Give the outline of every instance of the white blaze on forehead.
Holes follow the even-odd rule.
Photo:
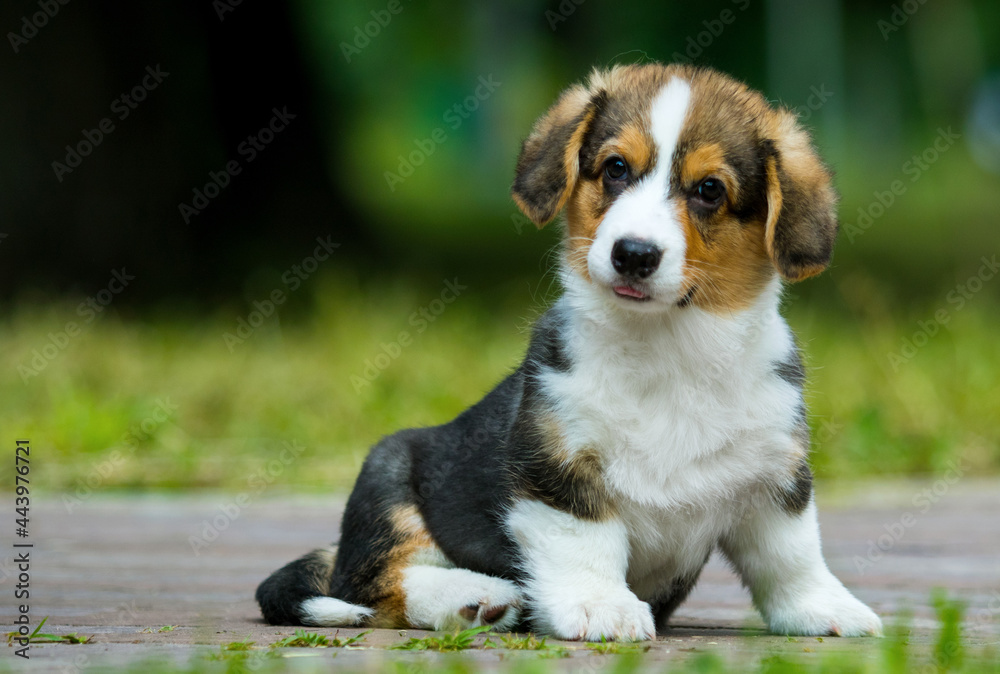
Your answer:
[[[621,279],[611,260],[614,242],[627,238],[641,239],[654,245],[663,253],[657,270],[643,281],[644,290],[660,304],[673,305],[683,287],[686,244],[684,231],[677,218],[674,205],[668,199],[670,175],[674,152],[686,117],[691,96],[689,82],[675,76],[654,96],[649,113],[650,131],[657,148],[657,162],[654,169],[616,198],[602,220],[587,258],[590,277],[608,292]]]
[[[674,77],[664,86],[654,99],[650,110],[651,132],[658,149],[658,174],[670,170],[676,145],[686,117],[690,99],[690,84],[685,80]]]

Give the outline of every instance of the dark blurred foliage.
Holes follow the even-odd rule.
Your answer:
[[[433,278],[471,273],[482,288],[501,278],[539,278],[559,237],[554,230],[537,233],[519,217],[507,193],[519,141],[561,89],[596,65],[682,58],[723,69],[799,112],[838,175],[844,225],[852,225],[895,179],[911,180],[904,163],[933,144],[939,128],[952,127],[962,138],[859,237],[840,241],[836,267],[888,285],[893,298],[935,293],[977,268],[979,255],[1000,251],[996,212],[1000,163],[1000,5],[993,0],[862,2],[858,0],[725,0],[721,2],[413,2],[408,1],[255,3],[220,0],[141,2],[15,0],[0,8],[0,28],[8,36],[0,50],[0,153],[0,271],[3,297],[30,301],[58,294],[86,295],[105,285],[112,269],[124,267],[138,279],[119,304],[126,306],[165,300],[202,308],[247,297],[312,252],[317,235],[342,243],[334,265],[363,278]],[[200,214],[185,222],[178,208],[233,159],[243,167]],[[52,166],[108,116],[116,128],[59,181]],[[158,65],[169,74],[124,120],[117,119],[113,102]],[[268,124],[276,107],[296,116],[250,163],[240,149],[245,139]],[[42,5],[59,10],[22,43],[10,34],[22,34]],[[400,174],[413,152],[421,159],[410,176],[390,187],[386,172]],[[476,100],[476,88],[491,77],[500,86]]]
[[[221,22],[209,2],[138,3],[78,2],[66,5],[14,56],[8,47],[0,72],[5,136],[0,226],[8,236],[2,243],[4,288],[7,295],[35,286],[47,291],[92,291],[106,283],[111,269],[125,267],[138,281],[123,301],[178,295],[204,298],[239,290],[243,278],[257,266],[295,252],[333,224],[357,220],[342,193],[332,188],[325,172],[326,150],[320,140],[314,96],[288,6],[267,9],[248,3]],[[186,224],[177,207],[236,156],[239,143],[268,123],[274,107],[285,108],[297,117],[237,175],[211,204]],[[66,146],[78,143],[106,117],[116,126],[72,172],[57,178],[51,162],[66,162]],[[170,73],[120,120],[123,106],[112,102],[142,83],[148,66]],[[19,25],[17,15],[39,10],[33,3],[5,3],[3,27]],[[365,239],[364,227],[349,228],[356,241]]]

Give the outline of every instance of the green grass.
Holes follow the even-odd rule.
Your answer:
[[[963,632],[965,604],[938,590],[932,595],[938,626],[936,635],[913,635],[908,614],[899,614],[883,639],[845,639],[799,638],[769,641],[763,648],[752,636],[745,636],[745,648],[734,651],[731,646],[687,638],[681,645],[671,639],[650,650],[648,644],[583,644],[567,647],[551,645],[533,635],[492,635],[482,640],[477,638],[489,628],[482,627],[451,634],[434,634],[397,643],[389,650],[428,651],[445,654],[431,658],[409,654],[358,661],[354,668],[336,662],[338,671],[433,672],[469,673],[488,665],[491,671],[549,673],[563,669],[552,666],[548,659],[572,657],[578,669],[626,674],[639,671],[669,671],[681,674],[725,674],[733,671],[760,674],[823,674],[847,672],[859,674],[906,674],[923,671],[944,674],[1000,674],[1000,664],[995,636],[968,638]],[[274,672],[287,670],[287,658],[307,654],[278,650],[274,647],[299,646],[316,648],[349,646],[364,638],[365,633],[345,640],[301,630],[267,648],[257,648],[249,639],[222,645],[216,652],[201,651],[181,668],[152,659],[111,670],[86,646],[80,647],[94,659],[82,672],[114,671],[156,674],[163,672],[214,673]],[[332,654],[319,651],[310,660],[297,659],[298,671],[330,671]],[[481,651],[474,660],[461,653],[474,649]],[[16,671],[6,662],[0,662],[0,672]],[[660,660],[669,650],[669,665]]]
[[[648,651],[651,646],[647,643],[639,643],[608,641],[603,635],[600,642],[586,643],[584,647],[595,653],[604,655],[609,654],[635,654]]]
[[[442,653],[463,651],[473,648],[478,635],[491,630],[490,625],[485,625],[460,631],[453,634],[446,633],[439,636],[430,636],[422,638],[411,638],[406,641],[392,645],[390,650],[427,651],[434,651]]]
[[[569,648],[548,644],[546,636],[540,639],[532,633],[524,636],[508,635],[499,635],[500,644],[498,644],[488,637],[484,643],[484,648],[500,648],[510,651],[533,651],[541,658],[563,658],[570,657]]]
[[[302,648],[322,648],[330,646],[330,640],[327,636],[314,632],[307,632],[301,629],[297,629],[292,636],[287,637],[274,642],[269,647],[274,648],[295,647]]]
[[[961,638],[961,627],[965,604],[957,600],[949,599],[943,590],[939,590],[934,595],[932,599],[939,623],[942,625],[934,651],[934,659],[938,666],[946,671],[961,670],[964,658],[965,647]]]
[[[348,490],[371,443],[399,428],[445,422],[478,399],[519,362],[526,345],[528,325],[543,307],[525,287],[514,283],[502,293],[482,294],[473,285],[419,334],[409,317],[437,297],[440,289],[393,283],[364,288],[345,277],[329,277],[313,282],[313,309],[303,318],[271,318],[231,353],[222,339],[247,309],[230,309],[206,320],[174,315],[124,319],[112,314],[95,321],[26,384],[17,372],[76,316],[74,303],[14,308],[0,323],[0,424],[10,435],[33,441],[31,479],[36,488],[60,491],[71,501],[108,489],[176,489],[221,488],[254,496],[268,490]],[[877,285],[856,274],[842,274],[831,285],[840,298],[791,299],[785,311],[804,348],[809,374],[808,397],[815,440],[813,462],[819,477],[937,474],[955,460],[970,474],[1000,473],[1000,419],[994,391],[1000,376],[1000,349],[996,348],[998,306],[985,291],[959,310],[946,300],[948,288],[941,288],[940,299],[898,309],[895,299],[881,295]],[[888,356],[942,307],[951,320],[910,359],[894,368]],[[376,377],[357,391],[352,383],[384,349],[396,354],[394,343],[405,330],[411,339]]]
[[[76,633],[60,635],[48,633],[42,633],[41,630],[48,619],[47,615],[39,624],[31,634],[23,637],[29,644],[52,643],[81,644],[90,644],[93,640],[93,636],[81,637]],[[21,646],[20,641],[21,637],[19,631],[10,631],[6,633],[8,647],[12,646],[16,643]]]
[[[256,642],[252,641],[248,638],[242,641],[235,641],[221,646],[222,651],[241,652],[251,651]]]
[[[368,632],[364,632],[355,636],[343,639],[328,636],[314,632],[307,632],[302,629],[297,629],[292,636],[281,639],[269,645],[271,649],[288,647],[309,648],[342,648],[354,645],[363,641]]]
[[[912,672],[935,672],[939,674],[1000,674],[995,639],[978,639],[975,647],[963,634],[964,604],[939,591],[932,598],[939,627],[934,638],[923,635],[914,643],[907,615],[899,615],[883,639],[820,639],[804,638],[776,641],[763,650],[755,647],[753,637],[746,637],[748,647],[758,652],[735,655],[728,646],[711,647],[711,643],[689,640],[686,648],[671,641],[656,646],[661,652],[666,645],[670,652],[669,665],[658,660],[656,651],[647,652],[646,644],[590,644],[570,648],[554,647],[533,636],[499,635],[480,641],[476,638],[487,628],[476,628],[453,634],[439,634],[403,642],[392,648],[403,650],[434,651],[446,654],[435,658],[389,657],[359,663],[354,667],[337,665],[338,671],[431,672],[467,673],[481,670],[477,663],[489,664],[491,671],[545,673],[564,670],[550,665],[546,658],[572,656],[578,669],[628,674],[639,671],[669,671],[681,674],[727,674],[734,671],[758,674],[823,674],[848,672],[858,674],[908,674]],[[256,648],[250,640],[223,645],[218,652],[194,655],[185,668],[150,660],[111,670],[96,659],[84,672],[113,671],[158,674],[167,672],[214,673],[278,672],[287,670],[287,658],[301,654]],[[314,659],[295,663],[302,666],[294,671],[330,671],[330,655],[316,653]],[[291,639],[303,640],[303,645],[326,645],[327,636],[299,631]],[[460,652],[472,649],[487,649],[472,661]],[[1,662],[0,673],[12,671],[9,664]],[[348,645],[364,635],[343,642]]]

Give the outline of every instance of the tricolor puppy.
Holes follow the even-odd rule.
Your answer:
[[[536,323],[524,362],[481,401],[443,426],[405,430],[383,439],[370,451],[345,510],[339,548],[314,551],[274,573],[256,592],[264,617],[273,624],[449,629],[491,624],[496,630],[531,629],[566,639],[651,639],[690,592],[710,554],[717,549],[731,562],[771,630],[785,635],[879,635],[881,620],[830,573],[823,559],[808,464],[809,438],[802,390],[804,373],[793,336],[778,312],[783,279],[797,282],[827,267],[838,227],[831,179],[792,113],[771,107],[762,95],[711,69],[655,64],[596,70],[585,84],[570,87],[536,125],[522,147],[512,191],[515,202],[540,227],[565,210],[564,295]]]

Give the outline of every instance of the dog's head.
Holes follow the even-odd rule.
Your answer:
[[[837,230],[836,199],[830,177],[792,113],[771,107],[763,96],[717,71],[686,66],[640,65],[594,71],[586,84],[570,87],[537,123],[521,149],[511,194],[525,215],[541,227],[566,207],[568,267],[610,301],[648,312],[692,304],[721,313],[748,306],[777,274],[793,282],[820,273],[829,263]]]

